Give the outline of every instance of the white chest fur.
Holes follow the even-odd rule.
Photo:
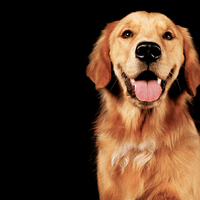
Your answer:
[[[111,161],[111,165],[114,167],[119,166],[121,170],[121,174],[123,174],[124,171],[126,166],[130,163],[132,164],[132,166],[138,169],[144,166],[152,157],[154,153],[156,148],[156,144],[155,141],[144,141],[137,146],[132,144],[125,144],[121,146],[112,154]]]

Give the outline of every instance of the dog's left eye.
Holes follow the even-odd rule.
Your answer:
[[[163,36],[164,39],[168,40],[172,40],[173,38],[172,34],[170,32],[166,32]]]
[[[129,38],[133,36],[133,35],[132,31],[128,30],[127,30],[125,31],[124,31],[121,37],[124,38]]]

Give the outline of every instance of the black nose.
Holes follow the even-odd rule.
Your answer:
[[[136,57],[140,59],[140,60],[149,64],[149,63],[154,62],[161,57],[161,49],[159,45],[155,43],[151,42],[143,42],[139,44],[136,49]]]

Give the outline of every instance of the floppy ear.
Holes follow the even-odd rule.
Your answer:
[[[118,23],[118,21],[114,21],[116,22],[109,23],[102,32],[100,37],[96,43],[92,52],[89,57],[90,61],[89,65],[87,67],[86,73],[89,78],[95,83],[95,87],[97,90],[103,88],[107,86],[111,79],[111,63],[109,55],[110,48],[109,47],[109,39],[110,35]]]
[[[184,40],[184,45],[185,63],[185,78],[187,86],[187,92],[192,96],[196,96],[196,89],[200,83],[200,65],[197,51],[195,50],[191,35],[190,34],[187,28],[184,28],[179,26],[179,30],[180,30]]]

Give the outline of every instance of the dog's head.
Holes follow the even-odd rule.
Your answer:
[[[156,13],[148,13],[143,11],[130,14],[121,20],[108,24],[103,31],[90,56],[90,62],[87,68],[87,74],[95,84],[97,89],[105,88],[111,80],[111,76],[112,66],[115,75],[119,83],[120,90],[122,91],[127,100],[142,108],[146,107],[147,108],[156,106],[166,98],[170,91],[173,84],[177,82],[181,94],[185,89],[192,96],[196,96],[196,88],[200,83],[200,66],[197,52],[195,51],[192,39],[187,29],[174,24],[169,18],[162,14]],[[184,72],[184,80],[185,86],[180,87],[180,81],[178,78],[178,77],[182,68]]]

